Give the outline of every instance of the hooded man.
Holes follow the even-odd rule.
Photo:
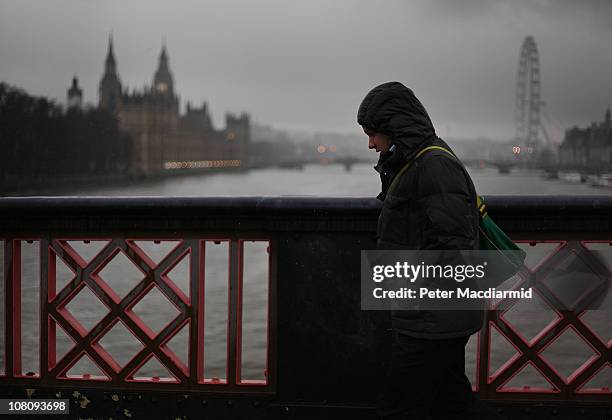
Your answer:
[[[469,174],[457,159],[440,149],[432,149],[416,158],[418,152],[429,146],[438,146],[451,151],[450,147],[436,135],[433,125],[424,107],[411,90],[398,82],[388,82],[374,88],[364,98],[359,108],[357,119],[369,139],[369,148],[381,153],[375,169],[380,173],[382,192],[377,196],[383,203],[377,226],[377,244],[379,249],[444,250],[471,250],[478,248],[479,215],[476,204],[477,195]],[[482,327],[483,311],[429,310],[391,312],[392,339],[390,368],[383,392],[378,405],[379,414],[384,418],[427,418],[438,415],[442,418],[465,418],[473,405],[471,386],[465,374],[465,346],[470,336]],[[409,161],[409,167],[395,180],[396,176]],[[393,182],[394,188],[388,191]]]

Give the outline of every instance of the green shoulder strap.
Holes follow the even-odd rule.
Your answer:
[[[422,149],[415,155],[414,159],[410,161],[406,164],[402,168],[397,174],[394,178],[387,192],[388,193],[392,192],[396,187],[401,177],[408,168],[412,163],[413,161],[417,159],[427,151],[436,149],[444,152],[454,159],[458,159],[451,151],[443,147],[439,146],[429,146]],[[481,195],[477,195],[477,205],[481,218],[485,218],[487,215],[484,202],[480,196]]]
[[[401,170],[397,173],[392,182],[387,192],[388,193],[392,192],[396,187],[401,177],[412,163],[414,161],[420,157],[421,155],[430,150],[436,149],[444,151],[452,157],[456,159],[456,156],[446,148],[438,146],[429,146],[422,149],[416,154],[414,158],[403,166]]]

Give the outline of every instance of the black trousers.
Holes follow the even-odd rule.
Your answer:
[[[420,339],[393,332],[391,351],[391,361],[382,393],[379,399],[377,410],[381,419],[457,419],[488,418],[476,408],[477,404],[474,399],[470,383],[465,374],[465,347],[469,337],[436,340]]]

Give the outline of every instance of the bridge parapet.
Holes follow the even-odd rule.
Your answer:
[[[135,413],[155,413],[155,406],[136,402],[169,399],[160,413],[193,413],[203,409],[227,415],[228,410],[254,418],[291,413],[342,412],[369,415],[384,374],[389,335],[385,312],[360,310],[360,249],[375,249],[375,226],[380,204],[371,198],[290,198],[268,197],[216,198],[154,198],[0,198],[0,239],[2,243],[2,317],[5,346],[0,350],[2,361],[0,387],[15,397],[68,395],[80,417],[125,407]],[[486,327],[470,341],[467,367],[475,390],[483,398],[510,409],[517,406],[603,410],[610,409],[612,370],[611,301],[608,297],[601,311],[568,312],[551,309],[549,292],[538,276],[559,262],[560,250],[596,251],[612,268],[612,197],[494,197],[486,197],[489,215],[529,252],[526,266],[509,286],[534,285],[539,294],[541,319],[517,319],[510,309],[488,311]],[[105,338],[119,330],[134,343],[129,354],[117,353],[117,345]],[[84,293],[101,308],[98,317],[75,305]],[[157,295],[167,311],[147,303],[151,295]],[[59,336],[65,336],[67,345],[60,349]]]

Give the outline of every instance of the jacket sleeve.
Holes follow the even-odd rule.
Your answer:
[[[444,250],[453,249],[460,250],[473,249],[478,234],[477,213],[474,190],[470,179],[458,162],[451,158],[443,155],[433,154],[418,162],[417,171],[417,204],[422,225],[422,237],[420,243],[420,249],[427,250]]]

